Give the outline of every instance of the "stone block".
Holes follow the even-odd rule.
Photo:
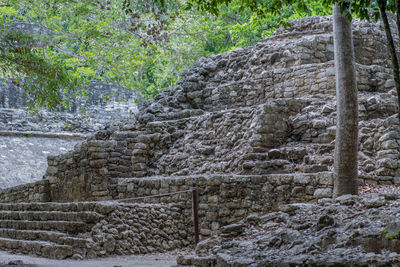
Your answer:
[[[89,165],[90,167],[99,168],[103,167],[105,164],[106,166],[107,160],[103,159],[99,159],[97,160],[91,160],[89,161]]]
[[[317,174],[318,184],[323,185],[333,185],[333,179],[334,181],[333,174],[331,173],[327,172],[325,173],[321,173]]]
[[[314,191],[313,197],[318,199],[321,198],[331,198],[332,196],[332,189],[330,188],[319,188]]]
[[[299,174],[295,174],[293,180],[293,182],[297,184],[306,185],[310,183],[310,177],[306,175]]]
[[[143,171],[147,169],[147,165],[143,163],[136,163],[132,164],[132,170],[135,171]]]
[[[218,203],[219,201],[219,196],[217,195],[213,195],[215,196],[208,196],[208,203]]]
[[[54,176],[58,171],[58,168],[54,166],[49,166],[46,171],[46,175],[50,176]]]

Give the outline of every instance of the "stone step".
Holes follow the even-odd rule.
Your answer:
[[[84,211],[80,212],[73,212],[51,211],[0,211],[0,220],[19,220],[42,221],[82,221],[88,223],[95,223],[101,220],[104,216],[99,214],[95,212]]]
[[[199,109],[196,109],[192,110],[184,110],[176,112],[163,113],[163,112],[155,114],[146,111],[144,112],[145,116],[139,116],[139,121],[143,123],[156,122],[166,121],[175,122],[187,120],[195,118],[200,116],[204,114],[206,112],[203,110]]]
[[[242,156],[242,159],[245,160],[255,161],[256,160],[265,160],[269,157],[268,156],[267,152],[255,152],[257,153],[251,152],[253,153],[248,153]]]
[[[231,113],[235,115],[241,115],[250,117],[256,108],[263,106],[265,106],[264,102],[263,104],[258,104],[251,106],[253,107],[244,106],[228,108],[222,109],[224,110],[206,111],[202,110],[187,117],[172,117],[174,116],[161,117],[147,123],[147,127],[151,127],[169,124],[174,124],[185,123],[189,121],[193,121],[198,118],[202,117],[213,116],[220,116],[225,114],[229,114]]]
[[[96,257],[96,249],[99,245],[93,241],[90,232],[95,224],[99,222],[107,216],[118,204],[111,202],[86,202],[64,203],[45,203],[0,203],[0,250],[11,250],[11,252],[32,254],[43,257],[62,259],[71,257],[76,259],[80,259],[88,257]]]
[[[296,171],[304,173],[314,173],[325,172],[329,171],[330,166],[328,165],[315,165],[309,164],[311,165],[305,164],[303,165],[299,165],[296,170]]]
[[[22,240],[40,241],[44,241],[51,242],[61,245],[67,245],[71,246],[75,248],[86,248],[92,245],[93,241],[90,239],[76,237],[70,236],[64,233],[60,232],[53,231],[33,230],[18,230],[14,229],[0,228],[0,237],[3,238]]]
[[[63,259],[72,256],[74,251],[72,247],[67,245],[58,245],[51,242],[41,241],[17,240],[18,239],[0,238],[0,250],[6,250],[14,252],[22,253],[27,254],[33,254],[44,257],[58,259]]]
[[[138,131],[126,130],[122,130],[120,131],[116,131],[111,135],[111,139],[116,140],[123,140],[129,138],[136,138],[139,136],[147,135],[147,132],[145,131]]]
[[[47,202],[34,202],[32,203],[0,203],[0,211],[48,211],[71,212],[77,212],[92,211],[104,215],[108,214],[112,209],[111,204],[106,202],[71,202],[67,203]]]
[[[0,228],[4,228],[22,230],[43,230],[58,231],[71,234],[84,233],[88,231],[90,226],[84,222],[68,221],[39,221],[17,220],[0,220]]]
[[[335,145],[334,144],[318,143],[312,143],[311,142],[310,147],[322,154],[329,153],[333,151],[335,147]]]
[[[166,120],[173,121],[171,120],[189,119],[200,116],[204,114],[204,110],[198,109],[186,109],[188,110],[176,111],[178,112],[161,113],[157,113],[157,116],[159,120]]]
[[[129,202],[146,203],[176,203],[180,208],[190,207],[191,199],[190,191],[194,182],[197,184],[199,192],[199,199],[206,205],[201,205],[199,214],[204,217],[209,212],[208,207],[217,207],[224,204],[229,199],[237,197],[239,191],[243,197],[248,196],[251,201],[258,201],[258,194],[253,194],[259,190],[267,190],[266,197],[269,198],[269,194],[273,195],[275,199],[270,202],[283,200],[274,200],[283,195],[277,191],[273,191],[277,188],[296,189],[293,194],[289,190],[286,194],[292,194],[297,197],[302,201],[309,201],[313,199],[319,198],[320,195],[313,197],[314,191],[322,194],[326,197],[331,197],[331,188],[333,184],[333,176],[331,172],[327,172],[327,166],[310,168],[306,170],[292,169],[288,166],[287,173],[273,173],[254,168],[251,174],[210,174],[186,176],[158,176],[138,178],[120,178],[116,180],[116,194],[115,198],[124,199]],[[170,194],[168,193],[189,190],[188,194]],[[253,174],[257,172],[261,174]]]

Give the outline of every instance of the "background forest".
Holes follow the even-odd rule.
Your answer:
[[[21,80],[14,80],[16,86],[25,86],[33,104],[54,108],[60,105],[60,94],[70,92],[83,93],[76,89],[94,80],[98,80],[140,91],[145,98],[150,98],[159,92],[175,83],[183,70],[195,63],[198,58],[229,51],[237,48],[253,45],[259,40],[272,34],[275,29],[289,20],[312,15],[331,15],[331,9],[319,1],[307,0],[308,11],[300,13],[296,5],[287,5],[275,13],[268,13],[261,16],[243,5],[243,1],[235,0],[231,5],[219,7],[219,17],[193,8],[187,11],[181,1],[170,1],[159,6],[146,0],[135,1],[117,0],[78,1],[70,0],[2,0],[0,4],[0,74],[2,78],[27,77],[35,83],[27,84],[28,79],[21,85]],[[38,24],[51,30],[45,30],[46,34],[32,34],[16,31],[13,27],[16,22]],[[273,1],[264,0],[266,5]]]

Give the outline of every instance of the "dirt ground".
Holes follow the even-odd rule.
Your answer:
[[[42,258],[32,256],[12,254],[2,251],[0,251],[0,267],[5,266],[15,267],[17,266],[58,267],[118,267],[167,267],[176,265],[176,253],[155,254],[143,255],[135,255],[101,258],[90,260],[58,260]]]

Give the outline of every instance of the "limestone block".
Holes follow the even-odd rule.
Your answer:
[[[319,173],[318,176],[318,184],[325,185],[333,185],[333,177],[332,173],[325,172],[327,173]]]
[[[328,198],[332,197],[332,189],[330,188],[319,188],[315,190],[313,196],[314,197],[318,199],[321,198]]]
[[[310,182],[310,177],[305,175],[297,174],[295,174],[293,179],[294,183],[299,184],[309,184]]]

